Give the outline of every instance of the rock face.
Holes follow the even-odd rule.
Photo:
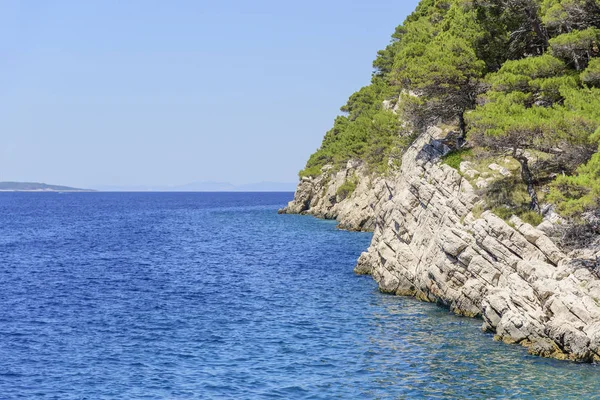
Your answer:
[[[475,189],[457,171],[438,160],[447,149],[441,140],[439,130],[432,128],[418,139],[404,155],[400,172],[387,180],[381,178],[360,184],[350,198],[338,203],[330,200],[350,171],[340,171],[330,183],[318,179],[301,181],[294,201],[286,208],[286,212],[300,212],[326,218],[337,218],[341,227],[356,229],[375,228],[371,246],[359,259],[355,271],[362,274],[371,274],[385,293],[412,296],[449,307],[455,314],[483,318],[483,329],[494,333],[497,340],[527,346],[531,354],[580,361],[600,361],[600,280],[594,266],[595,260],[600,260],[600,248],[565,255],[544,232],[514,217],[508,223],[488,211],[483,212]],[[360,167],[351,173],[362,174]]]
[[[385,203],[390,200],[391,192],[388,182],[382,177],[374,178],[368,172],[366,167],[359,161],[349,161],[344,169],[337,172],[331,172],[331,166],[323,167],[324,173],[316,178],[303,178],[299,184],[293,200],[279,213],[306,214],[321,218],[338,220],[340,229],[356,231],[374,231],[375,223],[374,217]],[[357,188],[346,198],[339,198],[338,189],[348,180],[358,180]]]

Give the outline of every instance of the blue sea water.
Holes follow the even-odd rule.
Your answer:
[[[276,210],[291,199],[292,193],[0,193],[0,399],[335,399],[460,398],[600,398],[600,370],[598,366],[569,363],[529,356],[523,348],[501,344],[479,331],[480,321],[452,316],[447,310],[412,299],[381,295],[370,277],[355,276],[352,271],[357,256],[368,247],[371,234],[336,231],[335,223],[303,216],[277,215]]]

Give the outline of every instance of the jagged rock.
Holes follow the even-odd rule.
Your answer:
[[[363,163],[362,161],[353,159],[348,161],[346,166],[346,170],[350,170],[355,169],[361,166]]]
[[[549,236],[555,235],[560,225],[567,223],[559,214],[555,212],[553,205],[547,204],[542,207],[542,215],[545,217],[541,224],[538,225],[537,228],[544,233]]]
[[[459,168],[460,172],[464,173],[469,170],[473,170],[474,168],[474,166],[472,162],[467,161],[463,161],[462,163],[461,161]]]
[[[467,170],[464,172],[464,176],[470,179],[473,179],[479,175],[481,174],[478,171],[474,170]]]
[[[465,176],[470,179],[474,179],[476,176],[480,175],[480,172],[474,169],[474,164],[468,161],[464,161],[460,163],[459,169],[461,173]]]
[[[493,163],[488,166],[488,168],[491,170],[499,172],[502,175],[506,177],[512,176],[512,173],[506,168],[494,163]]]
[[[355,171],[361,182],[349,198],[339,203],[332,202],[331,198],[350,172],[343,170],[299,183],[294,201],[287,206],[286,212],[300,211],[328,218],[338,218],[340,226],[356,229],[375,228],[370,248],[360,256],[355,271],[362,274],[372,274],[382,292],[415,297],[422,300],[446,305],[456,314],[483,318],[483,330],[494,333],[497,340],[528,346],[530,354],[580,361],[600,361],[600,264],[597,272],[594,266],[600,259],[600,239],[599,246],[565,255],[548,236],[543,226],[533,227],[514,216],[508,223],[488,211],[481,213],[474,212],[480,200],[473,186],[458,171],[438,161],[446,150],[437,130],[432,129],[420,136],[404,155],[400,172],[389,178],[370,179],[361,165]],[[463,174],[472,168],[469,164],[461,165]],[[480,178],[476,184],[489,181]]]
[[[383,178],[372,178],[361,160],[350,160],[343,169],[336,171],[330,164],[322,168],[323,173],[315,178],[303,178],[298,186],[293,200],[284,208],[278,211],[284,214],[309,214],[320,218],[337,219],[339,223],[338,228],[354,231],[370,231],[374,229],[376,211],[381,204],[388,200],[391,195],[390,187]],[[350,178],[359,180],[355,190],[346,198],[342,200],[338,199],[337,191],[344,182]]]
[[[477,188],[481,189],[486,188],[488,187],[490,182],[488,179],[480,178],[476,181],[475,185],[476,183]]]
[[[371,267],[373,264],[372,260],[370,260],[370,254],[366,252],[363,252],[359,258],[357,262],[357,264],[354,270],[354,272],[360,275],[371,275],[372,273],[372,269]]]

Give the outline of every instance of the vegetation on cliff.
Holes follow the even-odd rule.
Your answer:
[[[300,176],[315,176],[320,174],[322,166],[329,164],[339,167],[351,159],[363,159],[375,171],[380,173],[385,172],[390,158],[399,159],[402,153],[401,149],[405,148],[409,141],[410,134],[403,128],[398,116],[392,111],[383,107],[383,101],[388,97],[393,96],[392,90],[395,88],[386,84],[382,79],[374,78],[373,84],[365,87],[352,95],[346,104],[340,109],[347,115],[339,116],[335,119],[333,128],[326,133],[321,147],[310,157],[304,170],[300,172]]]
[[[334,126],[326,135],[321,146],[310,158],[301,176],[317,176],[326,163],[338,168],[351,159],[362,159],[374,172],[383,173],[395,165],[416,134],[432,124],[454,124],[460,144],[465,140],[474,153],[508,157],[519,163],[522,186],[526,187],[528,208],[537,213],[540,209],[540,188],[545,201],[553,202],[562,214],[575,219],[600,207],[600,0],[422,0],[406,21],[395,30],[391,43],[377,54],[371,84],[357,91],[340,110],[345,114],[336,118]]]
[[[336,196],[341,200],[345,199],[346,198],[352,194],[355,190],[358,183],[358,179],[355,175],[345,180],[345,182],[338,188],[336,192]]]

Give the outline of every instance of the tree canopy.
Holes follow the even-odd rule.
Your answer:
[[[530,170],[533,155],[540,156],[554,165],[554,181],[549,197],[566,213],[582,212],[598,203],[600,120],[600,0],[422,0],[412,14],[394,30],[389,44],[375,56],[371,83],[351,96],[318,150],[310,158],[301,176],[319,175],[325,163],[338,168],[351,158],[362,159],[375,172],[384,173],[417,133],[434,124],[443,123],[455,126],[470,145],[512,157],[520,163],[523,182],[527,185],[534,209],[538,209],[536,188],[539,184]]]

